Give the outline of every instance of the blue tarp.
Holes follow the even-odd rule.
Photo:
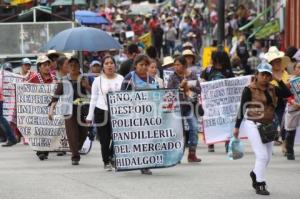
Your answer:
[[[75,11],[75,18],[80,24],[85,25],[94,25],[109,24],[108,19],[107,21],[104,17],[100,16],[93,12],[85,10]]]

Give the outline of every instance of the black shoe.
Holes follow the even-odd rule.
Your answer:
[[[43,153],[39,154],[38,155],[39,159],[42,161],[46,159],[48,159],[48,157]]]
[[[11,142],[13,141],[8,141],[7,143],[2,145],[2,147],[10,147],[18,143],[15,141]]]
[[[79,161],[77,160],[72,160],[72,165],[79,165]]]
[[[226,155],[228,153],[229,149],[229,143],[225,143],[225,147]]]
[[[256,190],[256,194],[261,195],[270,195],[270,193],[266,188],[266,183],[264,182],[257,182]]]
[[[62,151],[61,152],[57,152],[57,156],[62,156],[66,155],[66,152]]]
[[[7,141],[7,139],[2,137],[0,139],[0,143],[8,142]]]
[[[287,155],[287,160],[295,160],[295,155],[293,154],[287,154],[286,157]]]
[[[252,180],[252,187],[256,190],[257,183],[256,179],[256,175],[252,170],[250,173],[250,176]]]
[[[214,145],[208,145],[208,152],[215,152]]]
[[[141,169],[141,174],[148,175],[152,175],[152,173],[150,169]]]

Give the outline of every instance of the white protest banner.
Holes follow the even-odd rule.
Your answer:
[[[201,96],[202,100],[202,105],[205,113],[203,117],[204,132],[205,136],[205,140],[207,144],[211,144],[219,142],[227,141],[232,134],[236,119],[240,103],[242,92],[245,86],[249,85],[251,81],[251,76],[244,76],[235,78],[225,79],[208,82],[201,83],[202,92]],[[240,137],[245,137],[242,131],[241,133]]]
[[[123,91],[108,94],[109,109],[111,116],[112,134],[114,151],[116,158],[116,171],[128,170],[132,170],[144,168],[161,168],[175,166],[182,158],[184,150],[184,145],[182,121],[179,103],[179,97],[178,90],[174,89],[164,89],[160,90],[134,91]]]
[[[20,75],[15,74],[8,71],[3,71],[2,82],[3,95],[4,99],[3,106],[3,116],[8,120],[6,121],[16,123],[16,111],[15,113],[16,107],[16,100],[15,102],[16,97],[16,93],[15,84],[23,81],[23,77]]]
[[[24,83],[16,84],[16,94],[17,114],[17,124],[18,128],[22,134],[29,142],[30,147],[34,150],[41,151],[68,151],[69,149],[66,133],[65,132],[64,117],[60,115],[55,115],[54,120],[50,121],[48,118],[48,105],[50,102],[56,86],[55,84],[38,84]],[[56,111],[57,113],[58,107]]]

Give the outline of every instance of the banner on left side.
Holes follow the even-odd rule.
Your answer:
[[[60,115],[55,114],[54,120],[50,121],[48,118],[48,106],[54,93],[55,87],[56,89],[56,84],[41,84],[21,83],[17,83],[16,86],[16,95],[17,117],[17,124],[18,128],[24,137],[28,139],[30,147],[34,150],[41,151],[68,151],[69,149],[67,137],[65,132],[65,128],[64,117]],[[60,107],[59,102],[55,111],[56,113]]]

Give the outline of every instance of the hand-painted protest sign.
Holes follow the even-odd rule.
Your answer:
[[[300,77],[296,77],[298,78],[292,78],[294,79],[290,80],[291,89],[295,97],[296,102],[299,103],[300,103]]]
[[[145,47],[150,47],[152,44],[152,38],[151,33],[147,33],[139,37],[139,39],[143,44],[144,42]]]
[[[111,116],[112,134],[114,150],[116,158],[116,170],[120,171],[125,170],[131,170],[145,168],[161,168],[175,166],[181,159],[183,155],[184,147],[183,133],[181,113],[179,103],[179,95],[177,89],[164,89],[162,90],[134,91],[127,91],[111,93],[108,94],[109,109]]]
[[[164,69],[163,71],[163,75],[164,87],[167,88],[168,84],[168,82],[170,78],[171,75],[174,74],[174,70],[168,69]]]
[[[240,103],[242,92],[245,86],[249,85],[251,80],[251,76],[246,76],[242,77],[225,79],[208,82],[201,83],[202,91],[202,104],[205,113],[203,117],[203,121],[205,138],[206,143],[210,144],[218,142],[227,141],[232,134],[236,119]],[[241,137],[245,136],[241,132]]]
[[[295,97],[295,101],[298,103],[300,103],[300,77],[297,77],[290,80],[291,90],[293,93]],[[297,130],[295,142],[298,143],[300,143],[300,127],[298,127]]]
[[[69,150],[67,138],[65,131],[64,118],[60,115],[55,115],[54,120],[50,121],[48,118],[48,105],[50,102],[56,86],[55,84],[37,84],[24,83],[20,84],[16,84],[16,88],[17,120],[17,124],[18,128],[24,137],[28,139],[30,147],[34,150],[43,151],[67,151]],[[59,110],[59,104],[57,109],[56,112]]]
[[[15,113],[16,107],[15,97],[16,93],[15,84],[23,81],[23,77],[19,75],[12,73],[8,71],[3,71],[2,76],[2,90],[4,99],[3,106],[3,116],[10,122],[16,123],[16,111]]]

